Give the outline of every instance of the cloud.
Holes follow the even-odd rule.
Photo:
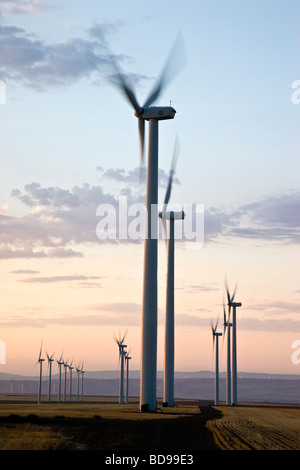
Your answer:
[[[61,275],[61,276],[39,277],[32,277],[20,280],[19,282],[30,283],[52,283],[61,282],[80,281],[86,281],[92,279],[101,279],[101,277],[97,276],[74,275]]]
[[[286,192],[269,196],[259,201],[244,205],[239,208],[240,214],[240,218],[243,222],[241,226],[232,228],[232,235],[245,238],[259,239],[271,241],[278,241],[290,243],[300,243],[300,226],[299,222],[300,204],[300,192],[295,190]]]
[[[10,273],[15,274],[37,274],[40,272],[38,271],[27,269],[20,269],[18,270],[10,271]]]
[[[50,7],[48,3],[50,3],[45,0],[1,0],[0,7],[0,13],[9,14],[23,14],[27,15],[28,14],[39,13]]]
[[[253,310],[266,312],[270,314],[277,315],[281,314],[285,315],[288,313],[300,313],[300,304],[295,302],[276,301],[276,302],[255,303],[251,304],[251,302],[247,307],[249,310]]]
[[[1,70],[5,77],[24,85],[29,86],[41,91],[54,86],[69,85],[84,77],[88,77],[99,69],[106,61],[97,54],[95,44],[87,40],[79,38],[73,38],[58,44],[46,44],[45,42],[27,35],[24,29],[8,26],[4,26],[0,24],[0,44]]]
[[[22,315],[12,314],[6,315],[2,312],[1,319],[1,326],[9,328],[19,327],[42,328],[53,325],[72,326],[111,326],[118,330],[132,326],[140,326],[141,318],[140,314],[142,305],[124,302],[112,304],[101,304],[88,307],[84,313],[64,313],[52,315],[45,312],[36,312],[32,308],[30,314]],[[281,333],[288,332],[294,333],[300,329],[300,321],[289,319],[260,319],[252,317],[239,317],[237,324],[238,331],[262,331],[268,333],[277,332]],[[206,317],[201,317],[190,314],[182,314],[178,313],[176,316],[176,328],[184,327],[189,328],[201,327],[210,331],[210,319]],[[162,326],[164,323],[163,315],[159,315],[159,322]],[[92,311],[96,309],[97,313],[87,313],[88,310]]]
[[[117,302],[115,303],[103,303],[87,306],[84,313],[55,313],[54,315],[48,314],[46,310],[42,312],[35,312],[34,309],[30,309],[30,315],[21,315],[11,314],[7,315],[3,314],[1,317],[1,327],[27,327],[44,328],[51,325],[82,326],[114,326],[119,332],[119,328],[126,328],[130,326],[140,326],[141,315],[141,305],[130,302]],[[94,313],[86,313],[89,311]]]
[[[279,194],[271,195],[246,205],[243,205],[232,211],[215,208],[210,208],[205,211],[205,237],[206,241],[215,240],[221,235],[226,237],[235,238],[244,238],[266,242],[293,243],[300,243],[300,228],[298,215],[300,212],[300,192],[295,190],[290,190]]]
[[[71,249],[63,249],[63,248],[44,250],[22,249],[13,249],[9,247],[3,246],[5,247],[0,248],[0,259],[17,259],[21,258],[25,259],[34,258],[66,258],[83,257],[82,253],[75,251]],[[24,243],[26,244],[26,240]],[[0,223],[1,225],[1,218]]]
[[[38,91],[45,91],[52,88],[69,86],[78,82],[82,79],[91,79],[92,84],[99,86],[109,83],[117,85],[115,63],[133,62],[131,58],[123,54],[115,56],[110,53],[105,40],[118,32],[121,22],[109,22],[97,23],[85,32],[86,36],[82,37],[69,37],[64,42],[50,43],[38,38],[24,29],[11,25],[0,24],[0,55],[1,59],[0,70],[0,76],[3,80],[25,86]],[[22,1],[18,2],[5,2],[2,6],[2,12],[12,10],[21,12]],[[131,72],[123,75],[135,85],[148,77]],[[37,2],[27,2],[23,6],[23,12],[33,12],[38,7]],[[39,8],[46,7],[46,3],[44,2]]]
[[[147,173],[146,168],[142,167],[138,167],[132,170],[126,172],[124,169],[120,168],[115,169],[111,168],[105,170],[99,166],[96,171],[102,172],[102,178],[109,179],[118,182],[129,184],[135,184],[138,182],[142,184],[146,184],[146,179]],[[167,188],[169,178],[169,174],[164,171],[163,169],[159,168],[158,171],[158,185],[163,188]],[[175,175],[173,178],[173,184],[181,184],[179,179]]]
[[[142,243],[144,238],[145,199],[138,190],[138,184],[133,184],[137,171],[127,172],[121,169],[102,170],[101,183],[111,178],[120,182],[116,195],[104,190],[102,186],[85,184],[68,189],[57,187],[42,187],[37,181],[26,185],[23,191],[17,188],[12,190],[11,195],[23,203],[29,210],[24,216],[14,217],[0,213],[0,255],[1,259],[17,258],[74,257],[83,256],[78,247],[86,244],[121,243]],[[213,207],[204,210],[205,243],[212,243],[222,241],[230,242],[235,239],[246,237],[250,240],[259,240],[265,243],[299,243],[299,226],[297,217],[300,212],[300,197],[298,192],[291,191],[278,195],[271,196],[247,205],[243,205],[231,211]],[[195,206],[186,219],[182,238],[185,242],[191,233],[195,233]],[[122,209],[126,210],[126,218],[119,217]],[[162,172],[162,180],[168,177]],[[120,237],[121,233],[125,233],[124,239]],[[127,202],[123,208],[123,200]]]

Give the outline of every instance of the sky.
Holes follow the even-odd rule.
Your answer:
[[[118,65],[124,77],[134,88],[140,104],[144,103],[162,69],[178,33],[184,40],[185,65],[176,73],[155,104],[175,107],[175,119],[159,122],[159,202],[163,202],[176,138],[181,143],[170,203],[177,207],[201,207],[203,211],[192,240],[177,239],[175,254],[175,369],[181,371],[212,370],[214,366],[211,324],[219,319],[219,330],[223,332],[224,277],[232,291],[238,282],[236,300],[243,303],[237,314],[238,371],[299,374],[299,361],[292,360],[295,342],[300,341],[299,252],[300,167],[299,162],[300,134],[299,0],[293,0],[171,0],[146,2],[113,0],[0,0],[0,163],[0,339],[5,347],[0,366],[0,372],[34,375],[38,373],[37,360],[41,342],[44,351],[84,365],[86,371],[118,369],[118,349],[114,338],[124,334],[132,357],[130,367],[139,370],[140,361],[143,261],[143,220],[134,210],[143,206],[145,186],[140,170],[140,152],[137,120],[130,104],[117,85],[114,64]],[[166,245],[164,240],[158,240],[158,370],[163,369],[166,274]],[[222,337],[220,351],[220,371],[226,368],[225,343]],[[120,201],[127,204],[127,222],[120,218]],[[105,219],[103,210],[108,208],[110,216]],[[101,232],[106,221],[109,232]]]

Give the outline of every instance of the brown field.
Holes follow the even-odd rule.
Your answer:
[[[207,423],[208,428],[213,432],[215,441],[220,449],[225,450],[300,450],[300,407],[270,406],[245,405],[236,407],[217,407],[222,413],[222,417],[216,420],[212,420]]]
[[[164,452],[189,453],[204,450],[300,450],[300,406],[260,405],[241,405],[237,407],[215,406],[190,400],[182,401],[173,408],[158,407],[157,413],[139,413],[137,401],[133,400],[127,405],[119,405],[114,398],[90,398],[82,403],[43,403],[39,405],[31,397],[1,396],[0,401],[0,450],[93,450],[137,452]]]

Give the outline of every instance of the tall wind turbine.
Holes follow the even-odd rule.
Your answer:
[[[234,291],[231,296],[229,290],[226,279],[225,281],[227,294],[229,310],[229,316],[230,314],[230,310],[232,306],[232,365],[232,405],[237,405],[237,357],[236,334],[236,308],[242,306],[242,302],[234,302],[235,294],[236,294],[237,284],[236,285]]]
[[[69,371],[69,401],[73,400],[72,399],[72,371],[74,368],[72,365],[73,361],[68,365]]]
[[[59,376],[58,393],[58,400],[60,403],[61,399],[61,367],[64,363],[63,359],[62,358],[62,354],[59,359],[57,361],[59,369]]]
[[[158,125],[161,120],[174,119],[176,111],[172,106],[161,107],[151,106],[159,97],[165,87],[174,77],[184,65],[181,59],[186,56],[180,54],[180,48],[183,52],[183,41],[181,35],[179,35],[172,49],[168,59],[160,76],[144,105],[140,106],[137,100],[132,86],[128,83],[115,65],[116,73],[120,87],[134,109],[135,115],[138,119],[142,161],[143,163],[144,146],[145,120],[149,121],[148,161],[147,166],[146,201],[147,218],[146,223],[146,233],[144,245],[144,263],[143,286],[142,313],[141,358],[140,381],[140,411],[156,411],[156,384],[157,362],[157,235],[158,213],[157,209],[158,201]]]
[[[42,403],[41,402],[42,384],[42,364],[44,360],[41,356],[42,352],[42,344],[40,348],[39,357],[37,363],[39,363],[40,367],[39,379],[38,396],[38,404]]]
[[[119,393],[119,403],[123,405],[124,399],[124,364],[125,348],[128,346],[124,344],[124,342],[126,334],[124,334],[121,340],[119,336],[119,339],[115,338],[116,343],[118,344],[119,352],[120,372]]]
[[[129,360],[131,359],[130,352],[131,351],[127,352],[126,352],[125,356],[126,368],[126,391],[125,400],[126,404],[128,403],[129,393]]]
[[[226,403],[227,405],[231,405],[231,331],[232,323],[230,322],[230,318],[229,313],[227,317],[226,313],[225,306],[223,303],[223,316],[224,320],[223,324],[224,328],[224,337],[225,339],[226,329],[227,331],[227,363],[226,384]]]
[[[218,320],[215,325],[214,327],[212,323],[211,322],[211,326],[213,338],[213,345],[215,345],[215,405],[219,405],[219,351],[218,342],[219,336],[222,336],[222,333],[217,332]]]
[[[168,253],[167,276],[166,303],[165,328],[165,348],[164,371],[163,396],[163,406],[174,407],[174,346],[175,342],[174,337],[174,325],[175,321],[174,316],[174,226],[175,220],[184,220],[184,211],[167,211],[167,207],[170,199],[174,173],[179,151],[179,146],[178,141],[176,138],[174,149],[172,163],[163,208],[159,215],[162,219],[164,231],[166,234],[166,220],[169,220],[169,230]]]
[[[52,362],[54,361],[53,357],[53,353],[50,357],[48,353],[46,353],[48,361],[49,373],[48,390],[48,402],[50,402],[51,398],[51,384],[52,366]]]

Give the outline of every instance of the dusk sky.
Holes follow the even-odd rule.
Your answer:
[[[175,139],[179,138],[180,150],[171,200],[173,205],[199,205],[204,208],[204,243],[177,241],[175,257],[175,369],[181,371],[212,370],[214,366],[210,322],[219,319],[219,328],[222,332],[224,285],[225,275],[232,290],[238,281],[236,300],[243,303],[237,314],[238,371],[299,374],[300,364],[292,363],[293,342],[300,339],[300,258],[299,254],[300,174],[300,83],[299,0],[154,0],[150,2],[113,0],[0,0],[0,120],[1,126],[0,227],[0,339],[6,346],[6,364],[0,364],[0,372],[38,375],[37,361],[41,340],[45,350],[58,356],[62,353],[76,365],[84,359],[85,371],[118,369],[118,352],[114,337],[127,331],[126,341],[131,351],[131,369],[140,369],[143,256],[143,239],[130,237],[100,240],[96,230],[100,220],[99,207],[119,208],[120,197],[131,208],[143,202],[145,185],[140,180],[140,153],[137,120],[129,103],[115,85],[111,58],[107,53],[107,45],[143,104],[163,67],[178,33],[183,35],[187,63],[168,85],[156,104],[175,107],[175,119],[159,123],[159,201],[163,202]],[[158,271],[159,322],[158,337],[158,369],[163,369],[166,271],[166,249],[164,241],[160,239]],[[226,368],[225,345],[220,343],[220,371]]]

